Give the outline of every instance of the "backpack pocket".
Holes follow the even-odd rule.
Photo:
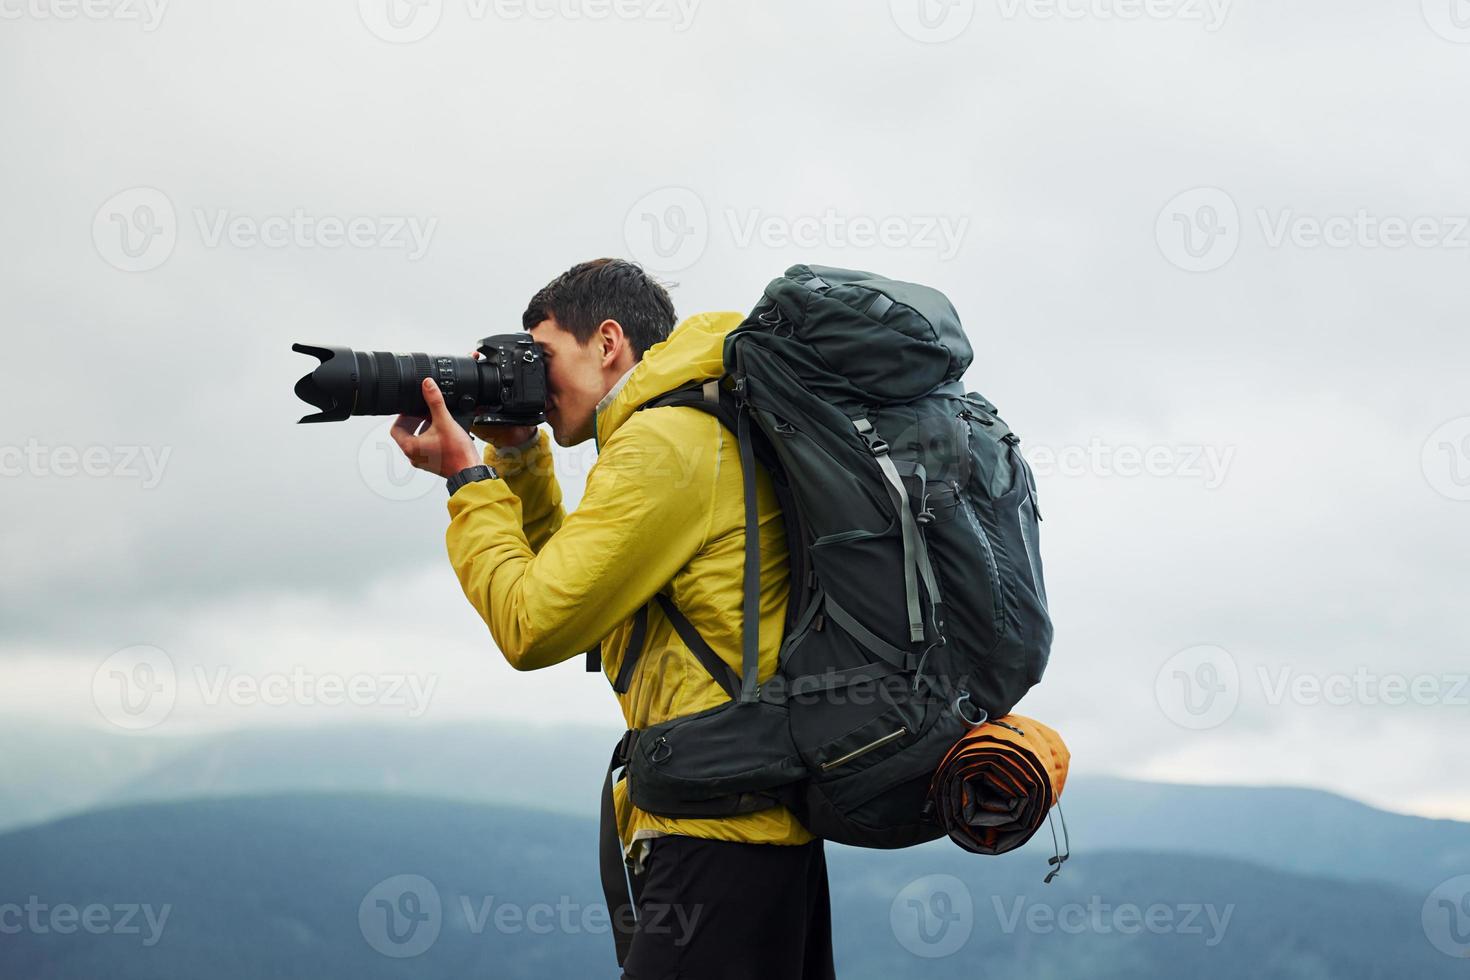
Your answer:
[[[908,846],[941,837],[944,830],[926,814],[928,791],[940,761],[970,727],[949,704],[925,696],[917,696],[896,714],[915,726],[911,732],[857,759],[816,774],[808,785],[799,812],[807,829],[827,839],[856,846],[888,848]],[[877,720],[873,730],[880,730],[894,719]]]
[[[628,759],[629,792],[634,805],[649,812],[669,816],[697,816],[698,804],[730,796],[773,790],[803,777],[807,773],[791,741],[786,707],[759,701],[746,703],[731,701],[707,710],[652,726],[639,733]]]

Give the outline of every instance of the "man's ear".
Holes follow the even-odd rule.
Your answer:
[[[627,344],[627,340],[620,323],[613,319],[606,319],[599,324],[598,330],[599,340],[602,346],[601,359],[602,367],[607,368],[616,361]]]

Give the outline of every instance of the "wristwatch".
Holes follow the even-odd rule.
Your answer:
[[[500,478],[498,472],[491,466],[481,464],[464,468],[446,479],[448,493],[452,497],[456,491],[466,484],[483,480]]]

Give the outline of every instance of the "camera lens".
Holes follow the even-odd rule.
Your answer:
[[[428,415],[421,388],[424,377],[434,378],[452,415],[483,414],[493,421],[514,424],[535,424],[544,420],[546,385],[541,348],[525,335],[490,336],[481,341],[481,360],[466,356],[357,351],[348,348],[293,344],[292,350],[319,358],[320,364],[296,383],[295,394],[319,411],[300,418],[300,422],[340,421],[355,415]]]

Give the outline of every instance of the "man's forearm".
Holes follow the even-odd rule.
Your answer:
[[[554,473],[554,461],[549,438],[543,430],[538,430],[532,438],[519,446],[500,448],[488,444],[484,456],[485,462],[496,469],[521,502],[523,530],[532,549],[537,552],[562,524],[565,516],[560,488]]]

